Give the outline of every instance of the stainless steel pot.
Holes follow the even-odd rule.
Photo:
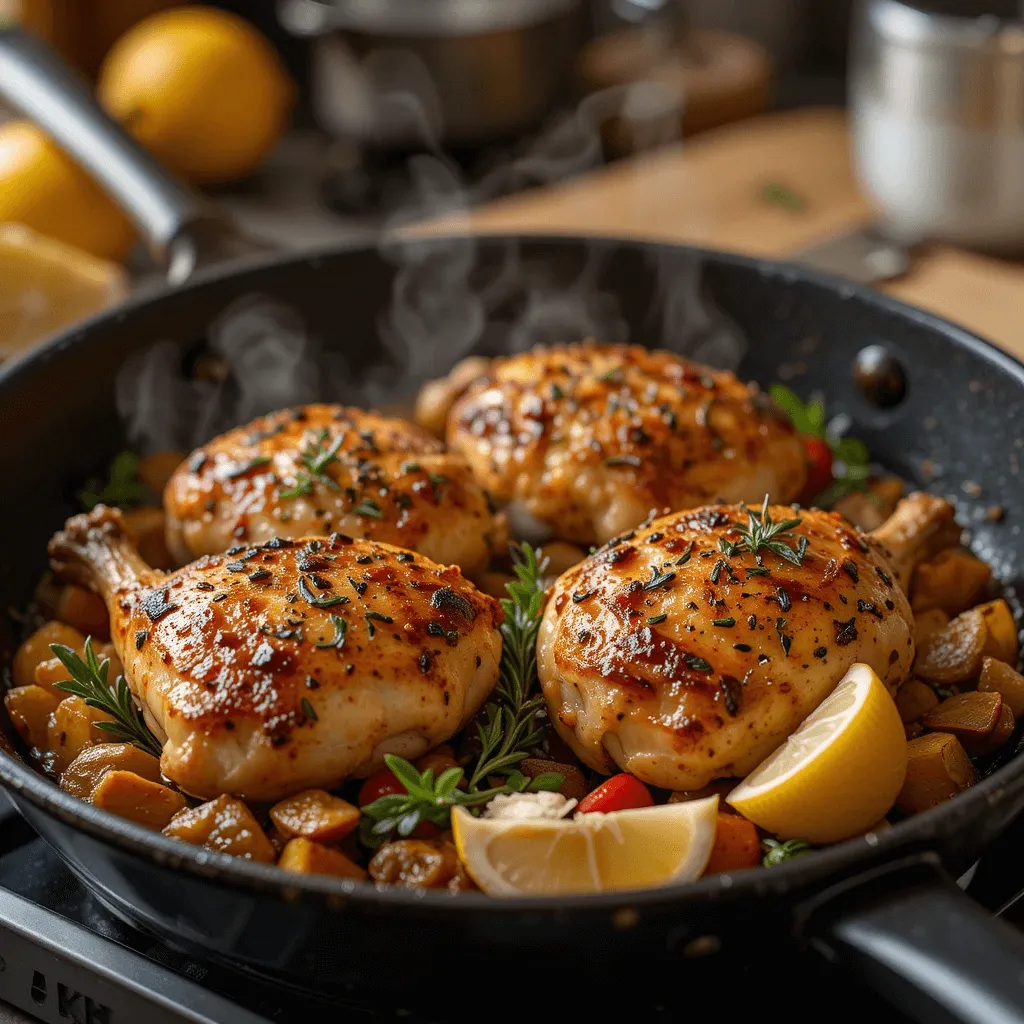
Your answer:
[[[471,146],[523,134],[536,126],[567,92],[582,33],[582,0],[281,0],[278,13],[286,29],[312,40],[311,68],[314,112],[322,127],[334,136],[381,148],[420,148],[440,145]]]
[[[864,186],[880,208],[887,230],[910,240],[937,238],[995,251],[1024,251],[1024,26],[1017,3],[983,4],[970,0],[906,0],[862,0],[856,18],[851,68],[851,95],[856,168]]]

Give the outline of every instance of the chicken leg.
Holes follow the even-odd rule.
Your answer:
[[[226,793],[257,801],[273,801],[310,786],[333,787],[350,775],[363,776],[381,766],[385,752],[413,758],[453,735],[472,718],[498,679],[501,648],[499,603],[478,591],[455,569],[389,545],[335,534],[322,538],[279,540],[205,557],[169,575],[148,568],[127,536],[120,512],[100,505],[90,513],[72,518],[50,543],[51,566],[60,577],[99,592],[109,607],[112,639],[132,690],[165,738],[161,766],[165,775],[190,794],[208,799]]]
[[[659,518],[614,540],[566,572],[555,582],[538,637],[538,671],[554,726],[582,760],[600,772],[627,771],[656,786],[679,790],[697,789],[718,778],[746,776],[820,704],[854,663],[867,662],[892,691],[909,674],[914,657],[913,614],[899,580],[938,543],[956,540],[951,508],[942,500],[916,494],[905,500],[878,537],[859,533],[836,513],[779,506],[753,511],[738,505],[712,506]]]

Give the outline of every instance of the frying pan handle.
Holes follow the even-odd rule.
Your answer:
[[[42,129],[96,179],[133,220],[154,259],[166,266],[172,283],[178,283],[235,235],[229,223],[206,201],[159,164],[101,109],[85,83],[43,42],[19,28],[0,29],[0,98]]]
[[[993,916],[963,892],[931,860],[917,861],[829,896],[807,918],[802,932],[810,945],[830,961],[852,973],[903,1012],[925,1024],[1024,1024],[1024,936]]]

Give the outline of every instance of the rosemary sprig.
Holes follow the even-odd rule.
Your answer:
[[[149,489],[138,479],[139,456],[133,452],[126,450],[117,455],[109,469],[108,480],[104,483],[96,479],[90,479],[79,493],[78,497],[84,507],[88,510],[101,503],[122,508],[138,505],[150,496]]]
[[[775,839],[765,838],[761,844],[763,853],[762,866],[767,867],[776,866],[794,858],[815,852],[810,843],[802,839],[791,839],[783,842]]]
[[[814,496],[814,503],[823,508],[830,508],[840,499],[855,492],[868,491],[868,482],[870,475],[870,454],[865,444],[858,439],[838,436],[827,429],[825,407],[821,401],[814,400],[804,403],[790,388],[776,383],[770,390],[771,398],[787,416],[799,433],[826,441],[833,454],[833,481],[818,495]]]
[[[323,427],[317,434],[314,440],[308,441],[301,455],[305,471],[300,470],[296,475],[296,481],[293,486],[281,491],[279,496],[283,499],[290,499],[311,494],[317,482],[334,491],[340,490],[340,486],[326,471],[332,463],[339,461],[337,454],[345,435],[339,434],[328,444],[329,428]]]
[[[161,745],[149,730],[133,700],[123,674],[118,677],[113,689],[108,682],[109,659],[99,661],[93,648],[91,638],[87,638],[84,647],[84,660],[71,648],[61,644],[51,644],[50,649],[73,677],[70,681],[54,683],[56,689],[82,698],[88,706],[110,715],[115,721],[96,723],[97,728],[109,733],[118,741],[130,743],[157,757],[162,753]]]
[[[746,550],[757,557],[762,549],[770,551],[794,565],[802,566],[808,540],[804,535],[797,538],[790,536],[792,530],[803,522],[800,517],[796,517],[774,522],[768,509],[769,498],[766,494],[760,512],[749,509],[746,505],[742,506],[748,517],[748,525],[736,528],[741,540],[734,542],[723,539],[719,543],[720,550],[729,557],[739,552]],[[795,546],[791,547],[787,540],[795,540]]]
[[[406,793],[385,795],[361,809],[365,817],[361,824],[360,837],[365,846],[376,847],[394,833],[406,838],[425,820],[441,828],[449,827],[451,808],[458,806],[471,807],[482,806],[498,795],[528,791],[555,790],[562,784],[562,776],[555,773],[544,773],[531,779],[517,771],[512,772],[502,786],[474,790],[458,788],[464,777],[464,769],[452,766],[435,779],[431,767],[421,773],[409,762],[395,755],[385,755],[385,763],[405,789]]]
[[[480,750],[464,791],[457,788],[465,773],[462,768],[451,768],[435,780],[430,770],[420,775],[412,764],[390,755],[384,759],[408,792],[382,797],[362,809],[366,818],[360,831],[363,842],[380,844],[389,834],[409,835],[422,820],[447,827],[452,806],[480,807],[498,794],[558,789],[564,779],[558,773],[546,773],[530,779],[516,768],[543,739],[545,699],[536,692],[537,682],[535,649],[543,602],[542,569],[535,550],[527,543],[511,547],[517,580],[506,585],[509,596],[501,602],[505,617],[501,628],[503,643],[499,682],[476,722]],[[505,776],[504,786],[480,788],[490,776]]]

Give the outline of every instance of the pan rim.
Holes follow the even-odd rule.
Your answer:
[[[965,793],[881,832],[854,838],[767,871],[757,870],[710,876],[695,882],[644,890],[555,897],[521,897],[497,899],[478,892],[458,893],[379,888],[370,883],[319,876],[290,875],[275,866],[256,864],[174,840],[84,803],[16,758],[0,751],[0,778],[18,802],[24,799],[46,814],[124,852],[176,870],[186,870],[201,879],[287,900],[304,897],[321,899],[341,909],[345,903],[474,913],[484,910],[498,914],[587,912],[612,912],[627,907],[642,911],[645,906],[673,902],[681,904],[747,896],[769,897],[837,875],[898,850],[931,850],[937,824],[947,819],[970,818],[977,808],[996,802],[1006,789],[1024,790],[1024,754],[1020,754]],[[671,251],[718,264],[747,269],[785,284],[804,282],[934,332],[1012,377],[1024,388],[1024,362],[964,328],[899,300],[845,280],[787,262],[659,240],[584,234],[446,232],[408,240],[405,245],[444,239],[500,244],[567,246],[596,245],[639,251]],[[183,286],[141,290],[119,306],[82,321],[0,367],[0,396],[21,374],[40,367],[90,333],[156,302],[174,301],[199,288],[255,273],[362,251],[379,252],[378,244],[359,238],[349,243],[224,264],[198,274]]]

